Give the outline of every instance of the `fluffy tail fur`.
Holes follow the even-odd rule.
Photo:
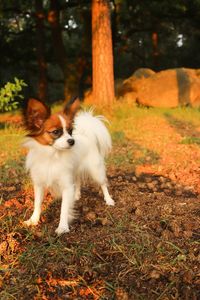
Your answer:
[[[75,129],[75,133],[81,134],[87,136],[90,140],[92,142],[97,145],[98,148],[101,155],[104,157],[109,153],[112,147],[112,144],[110,135],[104,123],[107,121],[103,116],[94,116],[92,111],[85,112],[83,111],[76,116],[74,124]]]

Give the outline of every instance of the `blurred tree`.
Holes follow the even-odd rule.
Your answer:
[[[92,32],[96,35],[93,45],[93,64],[94,95],[99,90],[102,95],[106,91],[109,95],[107,99],[101,100],[102,103],[113,98],[112,58],[112,45],[105,40],[111,40],[110,24],[104,20],[110,21],[110,11],[112,18],[114,61],[115,78],[125,78],[131,75],[137,68],[146,67],[156,70],[185,66],[185,67],[200,68],[200,29],[199,25],[200,11],[200,0],[151,0],[116,0],[112,1],[70,0],[9,0],[0,2],[0,54],[0,87],[8,81],[12,81],[15,76],[26,81],[29,86],[26,90],[27,96],[39,97],[53,102],[64,98],[64,88],[66,97],[77,92],[84,93],[84,88],[91,88],[92,64],[91,13],[91,8],[100,7],[97,9],[104,9],[106,19],[100,18],[101,30]],[[99,102],[98,97],[94,96],[93,100]],[[98,63],[98,58],[102,63]]]
[[[44,15],[43,1],[41,0],[35,0],[35,7],[36,27],[36,32],[37,40],[36,45],[37,51],[38,71],[39,75],[38,82],[38,98],[41,100],[45,102],[47,99],[47,66],[45,54],[45,38],[44,25],[45,13]]]
[[[66,100],[69,98],[70,90],[68,83],[69,77],[68,79],[69,73],[70,73],[68,64],[67,55],[64,44],[62,34],[62,29],[60,23],[60,10],[59,1],[57,0],[50,0],[50,8],[48,12],[48,21],[51,27],[52,33],[53,48],[56,58],[57,62],[59,65],[63,73],[64,79],[64,96]]]
[[[93,65],[92,74],[92,82],[93,102],[97,104],[106,105],[111,105],[114,100],[114,80],[113,63],[112,40],[111,28],[110,17],[110,4],[108,0],[92,0],[92,67]]]

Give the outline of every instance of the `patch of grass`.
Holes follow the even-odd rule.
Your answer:
[[[112,141],[115,143],[123,144],[125,140],[125,133],[122,131],[114,131],[112,134]]]
[[[200,145],[200,138],[196,137],[188,136],[184,138],[183,138],[180,143],[183,144],[187,144],[185,145],[189,144],[187,145],[194,144]]]

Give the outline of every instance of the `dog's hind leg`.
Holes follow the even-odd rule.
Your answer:
[[[90,168],[89,172],[93,180],[98,184],[99,184],[102,190],[104,197],[104,199],[107,205],[112,205],[112,207],[115,203],[113,199],[111,197],[108,191],[107,184],[107,180],[105,168],[104,162],[105,161],[97,159],[96,164],[94,160],[92,164],[90,164]]]
[[[108,191],[107,184],[105,183],[101,185],[101,187],[104,197],[104,199],[107,205],[114,206],[115,204],[114,200],[112,199]]]

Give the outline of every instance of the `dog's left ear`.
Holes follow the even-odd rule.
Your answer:
[[[80,108],[80,103],[81,105],[80,99],[77,97],[75,97],[71,99],[67,104],[64,109],[64,113],[69,117],[72,122],[73,120],[75,115]]]
[[[32,135],[36,135],[40,133],[42,131],[45,120],[49,117],[51,113],[50,108],[47,107],[47,105],[40,101],[32,98],[28,100],[24,113],[25,125]]]

